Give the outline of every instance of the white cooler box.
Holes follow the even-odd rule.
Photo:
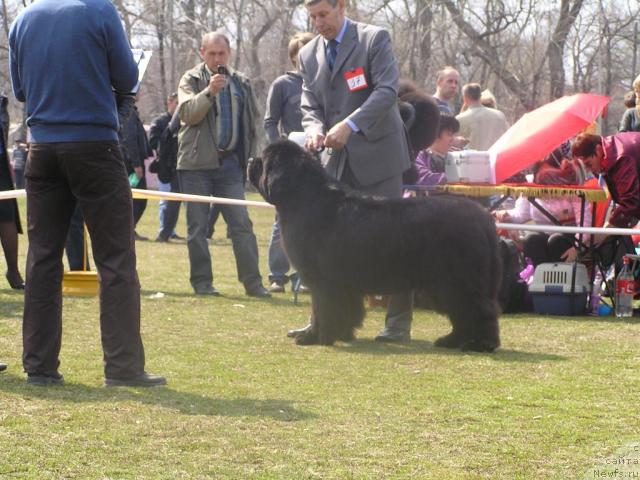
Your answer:
[[[571,290],[573,263],[560,262],[562,263],[543,263],[537,266],[534,274],[533,281],[529,288],[533,301],[535,312],[540,314],[563,315],[581,315],[586,312],[587,296],[590,291],[590,279],[585,265],[580,263],[576,264],[575,285],[573,299],[573,313],[571,307],[572,296]]]
[[[493,183],[491,172],[490,159],[489,152],[485,151],[467,150],[451,152],[445,164],[445,173],[447,182],[482,183]]]

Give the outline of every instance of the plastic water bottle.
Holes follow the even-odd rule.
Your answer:
[[[600,315],[601,298],[600,293],[601,288],[603,280],[600,270],[596,268],[596,271],[591,293],[590,300],[590,310],[589,314],[596,316]]]
[[[633,275],[630,268],[630,259],[626,255],[623,259],[624,265],[616,280],[616,296],[615,311],[616,317],[631,317],[633,314],[633,309],[632,305],[635,287],[635,283]]]

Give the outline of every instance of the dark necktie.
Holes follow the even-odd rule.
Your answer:
[[[329,40],[327,47],[326,54],[328,64],[330,69],[332,70],[336,59],[337,53],[338,42],[334,39],[330,40]]]

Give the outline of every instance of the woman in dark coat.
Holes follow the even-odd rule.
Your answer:
[[[17,203],[14,198],[9,200],[0,200],[0,241],[2,245],[7,266],[6,277],[12,289],[24,289],[24,282],[22,277],[18,268],[18,233],[22,233]],[[7,112],[7,97],[0,97],[0,111],[1,119],[0,126],[2,130],[0,134],[0,175],[0,191],[5,191],[14,189],[10,168],[9,159],[6,146],[9,124]]]

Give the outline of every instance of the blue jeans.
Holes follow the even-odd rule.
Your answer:
[[[262,284],[258,263],[258,247],[252,224],[245,206],[219,204],[218,207],[228,227],[234,251],[239,281],[243,283],[246,290],[250,290]],[[206,170],[178,170],[180,190],[185,194],[206,195],[244,200],[243,172],[234,156],[223,159],[221,168]],[[186,206],[187,212],[187,242],[190,264],[190,282],[195,291],[213,285],[213,272],[211,258],[206,234],[208,226],[209,204],[189,202]]]
[[[286,284],[289,278],[287,274],[290,268],[290,263],[282,245],[279,221],[277,215],[276,216],[272,229],[272,234],[268,250],[269,278],[269,282],[271,283],[275,282],[282,285]]]
[[[161,200],[159,203],[159,221],[160,227],[158,237],[164,240],[168,240],[172,236],[176,234],[175,229],[178,219],[181,202],[165,200]],[[158,189],[162,192],[179,192],[178,181],[176,177],[169,183],[165,183],[159,182]]]

